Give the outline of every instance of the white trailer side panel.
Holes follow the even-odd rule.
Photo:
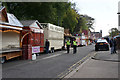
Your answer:
[[[44,29],[44,39],[46,42],[46,39],[48,39],[50,43],[50,51],[53,46],[55,50],[57,49],[61,49],[64,45],[64,28],[57,26],[49,23],[45,23],[47,24],[47,27],[43,27]],[[43,43],[45,44],[45,42]],[[41,24],[42,26],[42,23]],[[44,23],[43,22],[43,24],[44,24]]]

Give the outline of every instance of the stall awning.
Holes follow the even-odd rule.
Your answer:
[[[18,30],[22,30],[22,28],[21,27],[17,27],[13,26],[5,25],[0,24],[0,28],[5,28]]]

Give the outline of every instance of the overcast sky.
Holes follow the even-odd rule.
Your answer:
[[[95,25],[95,31],[99,31],[102,30],[103,32],[103,36],[109,35],[108,34],[109,29],[113,28],[114,27],[118,28],[118,14],[117,16],[118,10],[118,3],[120,0],[71,0],[71,1],[76,3],[77,10],[78,10],[80,14],[86,14],[91,17],[95,18],[95,22],[94,27]]]

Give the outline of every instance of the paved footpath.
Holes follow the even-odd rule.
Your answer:
[[[118,64],[119,62],[118,58],[118,54],[110,54],[110,51],[99,51],[97,52],[96,53],[96,57],[95,55],[94,59],[90,58],[87,60],[82,64],[78,67],[72,72],[65,77],[66,78],[80,78],[78,79],[82,78],[80,79],[85,78],[112,78],[110,79],[115,78],[117,79],[118,77],[118,66],[119,68]]]

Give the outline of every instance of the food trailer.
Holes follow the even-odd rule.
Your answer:
[[[54,50],[62,49],[64,45],[64,28],[63,28],[59,26],[54,25],[49,23],[40,23],[42,26],[44,30],[44,46],[45,44],[45,40],[48,39],[50,43],[50,52],[54,52]]]
[[[21,21],[21,23],[22,23],[24,27],[23,26],[22,37],[21,41],[22,43],[23,53],[23,57],[21,58],[26,59],[32,59],[32,55],[34,54],[41,53],[44,51],[44,38],[43,29],[39,22],[36,20],[24,20],[26,21]]]
[[[11,59],[13,58],[22,56],[22,49],[21,49],[22,47],[20,43],[21,37],[21,33],[23,25],[19,22],[19,21],[13,14],[7,13],[5,7],[1,7],[0,12],[0,45],[1,43],[0,49],[0,53],[1,63],[4,63],[6,59],[7,60]]]
[[[80,42],[81,46],[85,46],[86,44],[86,36],[84,34],[83,32],[80,39],[81,44]]]
[[[75,37],[77,42],[77,46],[80,46],[81,45],[80,42],[81,44],[80,40],[80,36],[77,36]]]

